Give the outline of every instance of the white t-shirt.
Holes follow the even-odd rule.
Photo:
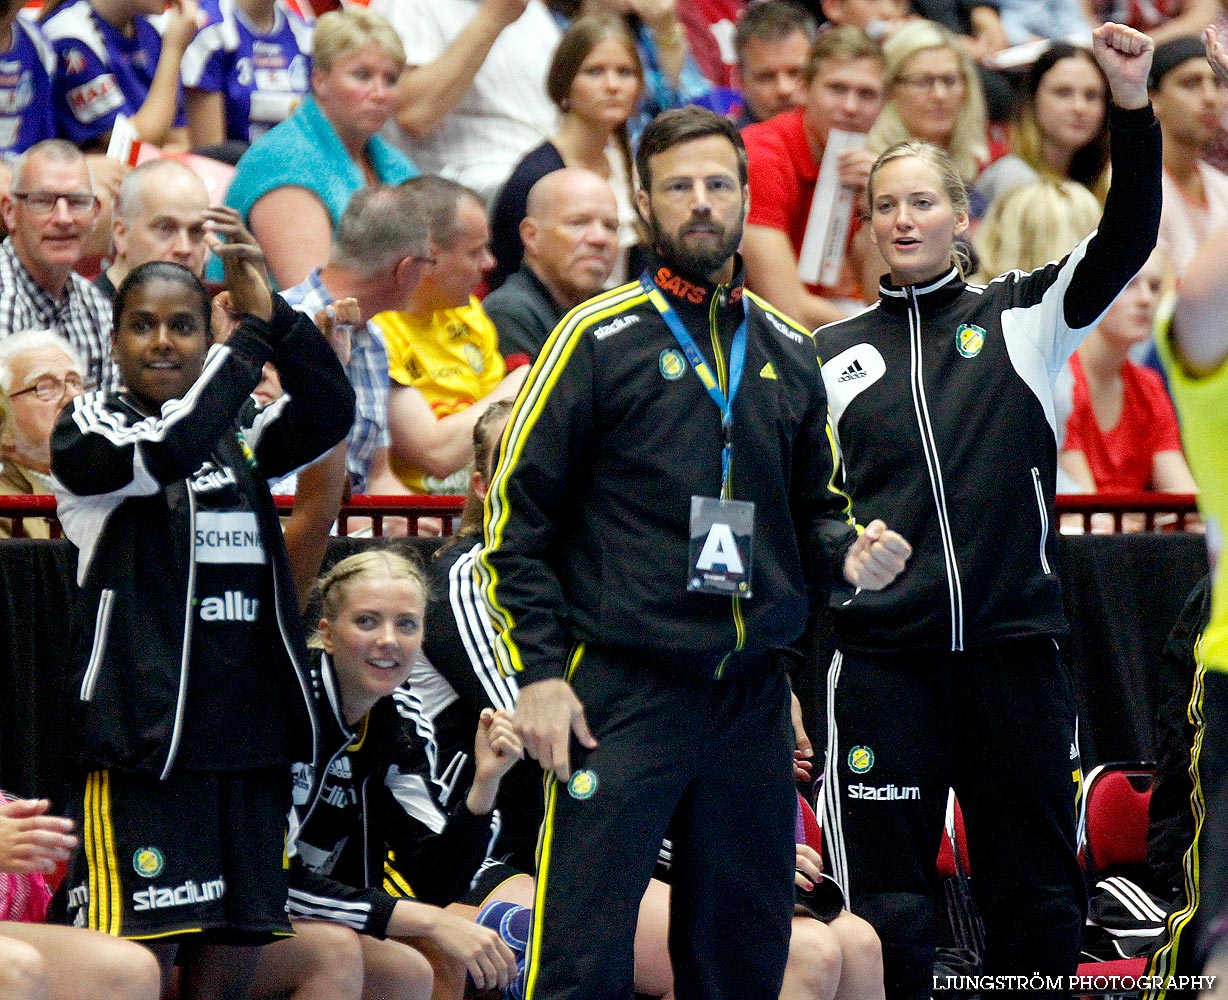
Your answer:
[[[557,111],[545,92],[545,76],[562,32],[542,0],[530,0],[526,11],[499,35],[464,97],[433,133],[422,140],[408,136],[391,120],[385,129],[384,136],[409,155],[422,173],[446,176],[470,187],[491,202],[521,158],[556,132]],[[480,8],[477,0],[371,0],[370,8],[387,18],[403,41],[409,66],[426,66],[441,55]]]
[[[1199,248],[1214,231],[1228,223],[1228,176],[1204,163],[1200,163],[1199,168],[1206,196],[1206,205],[1199,205],[1187,199],[1165,170],[1162,177],[1162,209],[1158,240],[1158,245],[1166,249],[1172,258],[1178,277],[1182,274]]]

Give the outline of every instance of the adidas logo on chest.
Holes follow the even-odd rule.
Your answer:
[[[848,348],[826,361],[822,366],[822,374],[828,398],[829,410],[837,427],[840,417],[851,401],[877,383],[886,373],[885,360],[876,347],[868,343],[861,343]]]
[[[859,361],[855,359],[837,378],[837,382],[847,382],[867,378],[868,373]]]

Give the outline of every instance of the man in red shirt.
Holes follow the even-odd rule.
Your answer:
[[[855,221],[851,229],[844,267],[839,282],[831,287],[804,285],[798,276],[797,265],[821,163],[831,129],[868,133],[883,104],[885,64],[879,47],[857,28],[839,27],[821,35],[810,52],[804,106],[743,130],[750,166],[750,209],[742,248],[749,287],[802,324],[813,328],[844,317],[861,297],[861,241]],[[845,151],[840,160],[840,183],[857,190],[860,204],[874,156],[863,149]]]

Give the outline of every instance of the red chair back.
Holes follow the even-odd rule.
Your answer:
[[[944,831],[940,841],[937,863],[937,871],[939,879],[948,879],[971,874],[966,833],[961,809],[958,800],[952,793],[948,805],[948,813]]]
[[[1145,764],[1106,764],[1095,768],[1088,777],[1086,788],[1086,813],[1085,850],[1086,861],[1092,872],[1103,873],[1117,866],[1145,864],[1147,859],[1147,836],[1151,791],[1154,769]]]

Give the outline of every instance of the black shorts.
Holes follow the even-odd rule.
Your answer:
[[[145,940],[194,935],[193,939],[222,944],[259,945],[293,933],[286,914],[288,883],[285,837],[290,797],[289,768],[281,767],[251,771],[178,773],[165,780],[113,769],[89,773],[71,801],[81,839],[65,885],[68,921],[122,938]]]
[[[513,878],[526,874],[518,868],[498,860],[487,858],[472,879],[469,890],[455,902],[480,908],[484,905],[499,886]],[[394,851],[389,851],[384,860],[384,875],[382,887],[389,895],[401,898],[413,898],[415,894],[408,879],[398,868]]]
[[[486,904],[500,886],[514,878],[527,874],[519,869],[504,862],[488,858],[479,869],[472,882],[469,892],[461,898],[460,902],[480,908]]]

